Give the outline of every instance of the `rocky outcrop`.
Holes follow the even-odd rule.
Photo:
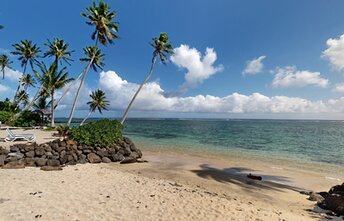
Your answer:
[[[142,157],[142,153],[129,138],[125,138],[120,142],[104,147],[98,146],[78,145],[78,143],[72,140],[63,140],[57,139],[51,142],[38,145],[37,143],[19,144],[15,144],[11,146],[9,151],[4,148],[0,147],[0,167],[8,169],[23,168],[26,166],[35,167],[41,167],[41,169],[46,171],[57,170],[62,166],[89,163],[107,163],[114,162],[133,163]]]
[[[337,214],[338,215],[344,215],[344,182],[343,184],[334,186],[327,192],[322,192],[320,193],[324,199],[322,201],[318,202],[318,206],[324,209],[330,210]]]

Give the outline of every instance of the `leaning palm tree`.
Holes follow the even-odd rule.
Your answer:
[[[54,120],[54,107],[55,91],[62,88],[63,87],[68,83],[74,79],[68,77],[68,72],[65,72],[66,68],[66,67],[63,68],[59,71],[58,71],[56,63],[50,64],[49,68],[43,63],[39,66],[42,73],[41,75],[38,71],[34,71],[42,86],[42,91],[45,91],[51,99],[51,127],[55,127]]]
[[[26,71],[26,70],[28,63],[33,71],[34,67],[33,69],[34,64],[40,63],[37,60],[41,51],[39,47],[32,43],[32,41],[24,40],[23,40],[18,44],[11,45],[16,49],[11,53],[14,55],[19,55],[18,60],[21,61],[21,66],[24,68],[22,76],[24,76]],[[17,95],[20,89],[21,81],[22,77],[20,77],[15,95],[16,98],[17,96]]]
[[[16,108],[17,111],[19,108],[19,106],[18,106],[21,102],[24,106],[25,105],[29,102],[28,101],[29,98],[27,92],[24,90],[20,90],[22,91],[19,91],[17,95],[15,104]]]
[[[150,71],[149,72],[146,78],[142,83],[134,95],[127,108],[122,118],[121,123],[123,125],[125,121],[133,103],[143,86],[147,83],[151,76],[157,59],[159,57],[162,63],[165,64],[169,60],[167,56],[173,54],[173,50],[172,46],[168,40],[168,35],[165,33],[161,33],[159,37],[160,38],[153,38],[152,41],[154,42],[148,43],[154,48]]]
[[[79,95],[89,69],[92,68],[96,73],[98,68],[102,69],[105,64],[102,62],[104,59],[104,53],[103,55],[100,49],[99,49],[95,46],[90,46],[83,49],[86,56],[85,58],[81,58],[80,60],[88,63],[83,73],[83,75],[74,100],[67,125],[68,126],[71,124],[76,105],[78,98]]]
[[[96,46],[99,40],[101,44],[106,45],[108,41],[110,44],[114,43],[113,40],[118,38],[118,35],[115,33],[118,32],[118,22],[113,21],[111,20],[117,17],[117,16],[115,11],[111,11],[111,10],[108,4],[107,4],[102,1],[100,1],[98,5],[94,2],[93,3],[93,7],[86,7],[87,13],[83,13],[81,14],[82,16],[87,18],[89,20],[85,23],[91,26],[95,26],[95,30],[91,36],[92,40],[96,40]]]
[[[7,68],[12,69],[11,65],[13,62],[9,60],[8,56],[4,54],[1,54],[0,57],[0,69],[2,73],[2,79],[6,78],[5,77],[5,68]]]
[[[109,103],[106,99],[105,93],[101,90],[95,90],[97,91],[93,91],[90,95],[91,100],[88,102],[87,103],[89,106],[89,112],[88,114],[81,123],[80,126],[82,126],[84,122],[88,119],[92,112],[95,112],[96,109],[98,109],[99,113],[102,114],[102,110],[108,110]]]

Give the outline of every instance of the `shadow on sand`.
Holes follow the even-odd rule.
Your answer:
[[[252,190],[252,188],[259,189],[264,189],[278,191],[282,191],[285,189],[291,190],[299,192],[305,190],[294,186],[284,184],[285,182],[289,182],[289,178],[284,176],[275,176],[260,174],[256,170],[248,168],[242,167],[234,167],[221,169],[209,166],[208,164],[201,164],[200,169],[196,170],[192,170],[190,171],[202,178],[208,179],[212,179],[219,182],[224,183],[230,183],[235,184],[243,188]],[[253,173],[262,177],[263,181],[254,180],[247,178],[248,173]]]

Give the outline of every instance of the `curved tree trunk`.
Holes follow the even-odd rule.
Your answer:
[[[155,56],[152,61],[152,65],[151,66],[150,71],[146,78],[142,83],[136,92],[129,104],[122,118],[121,123],[123,125],[125,121],[130,110],[133,103],[143,86],[143,85],[147,83],[147,82],[150,78],[152,74],[154,66],[156,62],[156,56]]]
[[[80,124],[81,127],[87,119],[88,119],[92,112],[93,111],[89,111],[88,115],[86,116]]]
[[[54,109],[56,109],[56,108],[67,94],[77,82],[81,77],[83,74],[83,72],[81,72],[77,78],[71,83],[62,95],[56,103]]]
[[[70,113],[68,123],[67,121],[67,126],[70,126],[72,120],[76,105],[81,89],[85,80],[86,76],[93,61],[93,57],[87,66],[84,72],[79,86],[73,103],[72,108]]]
[[[41,85],[37,91],[34,97],[28,105],[26,105],[26,108],[25,106],[24,111],[29,110],[37,99],[39,94],[43,87],[43,85]]]
[[[21,80],[25,73],[26,73],[27,63],[25,63],[24,68],[24,70],[21,76],[18,81],[18,84],[15,95],[14,94],[13,102],[15,102],[16,98],[18,95],[20,88],[21,84]]]
[[[51,127],[55,127],[54,116],[54,91],[55,90],[51,91]]]

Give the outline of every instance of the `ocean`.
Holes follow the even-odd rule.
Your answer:
[[[125,124],[124,134],[148,148],[161,151],[165,150],[174,151],[190,152],[203,154],[210,153],[220,155],[224,157],[228,156],[259,160],[279,164],[284,164],[321,170],[334,172],[339,168],[343,169],[344,165],[344,122],[340,121],[294,120],[255,120],[223,119],[219,120],[209,119],[128,119]]]

